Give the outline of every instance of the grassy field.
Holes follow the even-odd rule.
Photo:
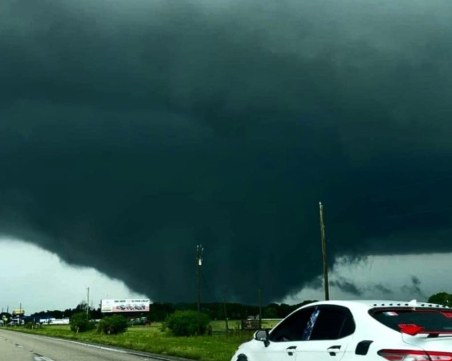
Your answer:
[[[156,322],[150,326],[138,326],[130,327],[124,334],[116,335],[107,335],[99,334],[95,331],[76,334],[69,330],[69,326],[45,326],[33,330],[15,326],[14,330],[82,341],[122,347],[142,351],[166,355],[176,356],[195,360],[206,361],[229,361],[237,348],[241,343],[249,340],[252,336],[252,332],[238,330],[239,323],[236,321],[229,321],[230,332],[226,335],[224,321],[215,321],[211,323],[213,333],[212,336],[178,337],[171,336],[166,332],[162,331],[162,325]],[[262,327],[270,327],[276,322],[264,322]]]

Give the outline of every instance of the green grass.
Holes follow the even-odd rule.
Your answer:
[[[127,348],[135,350],[180,357],[202,361],[229,361],[237,348],[240,344],[251,339],[252,332],[238,331],[239,321],[230,321],[229,326],[230,332],[226,335],[224,321],[214,321],[211,323],[212,329],[212,336],[178,337],[174,337],[163,331],[160,323],[155,323],[150,326],[136,327],[130,327],[125,333],[117,335],[107,335],[99,334],[95,331],[76,334],[69,330],[69,326],[45,326],[33,330],[15,326],[14,330],[25,332],[69,339]],[[262,327],[271,327],[274,323],[264,323]]]

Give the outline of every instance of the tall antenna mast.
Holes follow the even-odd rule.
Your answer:
[[[197,245],[196,248],[196,266],[197,286],[197,308],[198,312],[200,312],[201,306],[201,285],[200,283],[201,269],[203,258],[203,253],[204,249],[202,245]]]
[[[321,241],[322,249],[323,272],[324,284],[324,290],[325,300],[329,300],[329,291],[328,270],[328,262],[327,258],[326,241],[325,229],[323,211],[323,206],[321,202],[319,202],[320,224]]]

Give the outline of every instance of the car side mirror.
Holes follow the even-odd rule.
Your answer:
[[[262,341],[264,344],[267,348],[270,343],[269,339],[269,335],[268,330],[257,330],[254,335],[254,339],[258,341]]]

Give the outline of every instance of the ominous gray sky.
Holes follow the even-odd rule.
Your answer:
[[[98,308],[102,299],[144,298],[144,296],[132,291],[120,280],[113,279],[90,267],[71,266],[62,261],[58,256],[40,248],[35,245],[17,240],[5,238],[0,238],[0,246],[2,257],[0,264],[0,305],[2,312],[22,308],[27,315],[40,311],[73,309],[82,302],[88,302],[92,308]]]
[[[369,255],[439,253],[452,252],[451,231],[451,107],[452,5],[451,1],[298,1],[106,0],[73,1],[65,0],[5,0],[0,3],[0,232],[3,236],[29,240],[54,253],[68,263],[93,267],[158,301],[186,301],[195,299],[194,258],[196,244],[204,244],[203,294],[209,300],[255,301],[257,288],[263,288],[266,300],[281,299],[314,281],[321,270],[319,242],[318,201],[324,201],[331,259],[346,255],[350,261]],[[336,283],[351,291],[353,283]]]

